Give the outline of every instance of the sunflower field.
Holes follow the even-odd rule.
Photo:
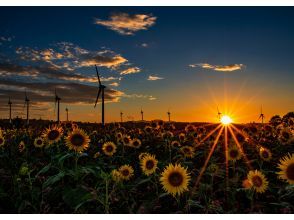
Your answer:
[[[131,122],[107,124],[104,128],[96,124],[67,122],[58,124],[47,121],[34,121],[28,126],[15,127],[1,120],[0,128],[0,213],[7,213],[293,213],[294,189],[294,119],[292,112],[283,117],[273,117],[268,124],[233,124],[227,125],[202,123],[170,123],[159,120],[148,122]]]

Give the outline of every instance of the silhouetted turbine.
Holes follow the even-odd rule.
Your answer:
[[[102,94],[102,127],[104,127],[104,88],[105,90],[106,86],[102,85],[100,79],[98,71],[96,64],[95,67],[97,75],[99,85],[99,89],[97,95],[97,96],[94,107],[95,108],[97,104],[100,94],[101,92]]]

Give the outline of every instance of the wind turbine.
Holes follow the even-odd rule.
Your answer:
[[[140,111],[141,115],[141,119],[143,122],[144,118],[144,113],[141,107],[141,113]]]
[[[121,110],[120,114],[121,124],[123,121],[123,112]]]
[[[168,113],[168,120],[170,123],[170,114],[171,114],[169,110],[168,109],[167,115]]]
[[[8,101],[9,109],[9,123],[13,122],[12,121],[11,116],[11,109],[12,103],[10,99],[10,96]]]
[[[67,106],[65,110],[66,112],[66,121],[68,121],[68,110]]]
[[[26,105],[27,109],[27,115],[26,119],[27,121],[27,125],[29,125],[29,104],[30,100],[28,98],[26,91],[25,92],[25,99],[24,108]]]
[[[55,109],[56,107],[56,102],[57,104],[57,121],[59,124],[60,120],[60,102],[61,98],[57,95],[56,88],[55,90]]]
[[[262,111],[262,105],[261,107],[261,112],[259,118],[260,120],[261,118],[262,124],[263,124],[265,116]]]
[[[99,96],[102,91],[102,127],[104,127],[104,88],[105,90],[106,86],[102,85],[100,79],[97,66],[95,65],[97,76],[99,85],[99,89],[97,95],[97,96],[94,107],[95,108],[97,104],[99,97]]]
[[[221,114],[223,113],[220,112],[218,106],[217,108],[217,115],[219,116],[217,116],[220,121],[221,118]]]

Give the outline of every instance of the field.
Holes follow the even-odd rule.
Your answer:
[[[227,125],[202,123],[204,124],[170,123],[161,121],[143,122],[131,122],[107,124],[104,128],[96,124],[65,122],[58,124],[47,121],[32,121],[29,128],[18,124],[18,128],[13,127],[6,121],[1,121],[0,142],[0,213],[7,213],[293,213],[294,156],[293,152],[294,138],[293,113],[289,113],[282,118],[274,117],[267,124],[235,124]]]

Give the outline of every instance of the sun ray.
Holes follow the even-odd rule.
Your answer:
[[[250,169],[251,170],[252,170],[252,166],[251,166],[250,162],[247,157],[243,150],[243,149],[236,137],[231,127],[229,125],[228,128],[234,140],[242,155],[246,163],[246,164]]]
[[[256,146],[257,149],[258,147],[257,148],[258,145],[259,144],[252,139],[246,134],[236,127],[237,126],[232,125],[232,128],[237,132],[243,136],[252,146]]]
[[[226,174],[226,189],[228,189],[228,183],[229,171],[228,167],[229,169],[228,160],[228,133],[227,126],[225,126],[225,158]],[[227,190],[226,191],[227,193]]]
[[[195,146],[198,146],[200,145],[206,140],[219,129],[222,125],[220,123],[218,126],[206,135],[203,139],[198,142],[200,143]]]

